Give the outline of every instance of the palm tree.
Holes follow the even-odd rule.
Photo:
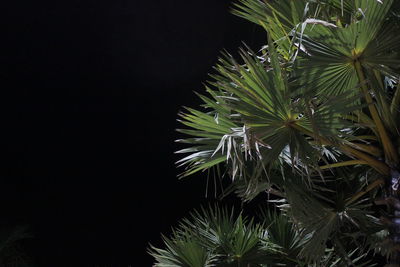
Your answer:
[[[181,178],[202,171],[210,171],[215,174],[215,179],[229,179],[230,183],[223,193],[234,192],[246,202],[263,193],[267,201],[274,204],[278,212],[265,211],[263,217],[253,220],[223,209],[213,208],[194,213],[191,218],[183,221],[170,238],[164,237],[166,249],[150,248],[158,266],[373,266],[375,253],[387,257],[387,266],[400,266],[400,201],[398,193],[400,182],[399,164],[400,126],[400,1],[387,0],[238,0],[232,13],[259,25],[266,30],[267,44],[255,53],[249,47],[241,48],[239,60],[225,52],[219,61],[206,87],[207,94],[198,94],[204,103],[201,109],[188,108],[180,114],[182,124],[187,128],[178,130],[187,136],[177,141],[187,146],[178,152],[186,155],[177,163],[185,168]]]

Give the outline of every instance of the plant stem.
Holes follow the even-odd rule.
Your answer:
[[[381,120],[378,112],[366,84],[366,80],[360,63],[357,59],[354,63],[361,87],[367,104],[373,120],[374,121],[382,143],[387,161],[391,164],[397,164],[399,160],[396,150]]]
[[[394,115],[399,109],[400,101],[400,81],[399,79],[397,86],[393,99],[391,103],[390,109],[392,114]]]
[[[322,145],[327,145],[334,146],[338,148],[344,152],[361,160],[365,161],[372,167],[380,173],[384,175],[389,175],[390,173],[390,168],[383,162],[376,159],[375,158],[368,155],[347,145],[343,144],[335,144],[328,139],[321,136],[316,136],[316,134],[301,126],[295,123],[292,123],[291,126],[292,127],[309,136],[319,140],[320,141]]]
[[[382,152],[380,148],[370,145],[358,143],[349,142],[348,145],[361,151],[363,151],[374,156],[378,157],[382,156]]]
[[[380,179],[376,180],[370,184],[363,190],[354,195],[349,199],[346,201],[346,205],[348,205],[354,202],[367,193],[372,190],[379,186],[384,184],[384,180],[383,179]]]
[[[349,166],[353,165],[368,164],[366,161],[360,160],[348,160],[350,161],[336,162],[338,163],[329,164],[321,166],[320,167],[321,170],[326,169],[338,167]]]

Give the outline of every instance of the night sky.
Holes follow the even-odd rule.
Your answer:
[[[178,127],[177,114],[183,105],[195,107],[200,102],[192,91],[202,92],[202,86],[223,48],[234,54],[244,41],[256,50],[263,44],[265,35],[261,29],[229,13],[230,0],[173,0],[163,1],[113,0],[73,0],[41,1],[21,0],[3,2],[0,14],[1,27],[0,78],[1,135],[0,142],[0,225],[28,225],[35,238],[26,243],[27,250],[40,267],[85,266],[151,266],[152,258],[145,253],[149,242],[160,247],[160,233],[169,233],[171,227],[191,210],[207,202],[205,195],[206,174],[201,174],[179,181],[176,177],[179,172],[174,163],[178,158],[173,152],[180,147],[173,141],[181,136],[174,130]]]

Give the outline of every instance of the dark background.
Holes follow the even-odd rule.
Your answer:
[[[225,0],[112,1],[100,0],[37,1],[22,0],[3,3],[0,13],[1,26],[0,103],[1,112],[0,129],[0,225],[28,224],[35,238],[27,243],[27,250],[36,260],[38,266],[150,266],[153,260],[145,253],[149,242],[160,247],[161,243],[160,232],[168,234],[179,218],[205,202],[205,173],[178,182],[176,176],[179,172],[174,163],[178,158],[172,153],[179,148],[173,141],[180,136],[175,131],[177,114],[183,105],[196,107],[199,101],[192,91],[202,92],[202,86],[223,48],[234,54],[242,40],[257,50],[263,43],[265,35],[260,28],[230,14],[231,1]]]

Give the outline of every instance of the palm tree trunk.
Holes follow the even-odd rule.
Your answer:
[[[391,186],[388,189],[389,195],[387,199],[389,204],[391,204],[393,211],[392,216],[391,223],[389,228],[390,238],[393,243],[392,253],[388,263],[385,267],[400,267],[400,248],[399,250],[400,244],[400,201],[398,193],[398,190],[400,186],[400,174],[398,170],[391,168],[390,182],[388,184]]]

